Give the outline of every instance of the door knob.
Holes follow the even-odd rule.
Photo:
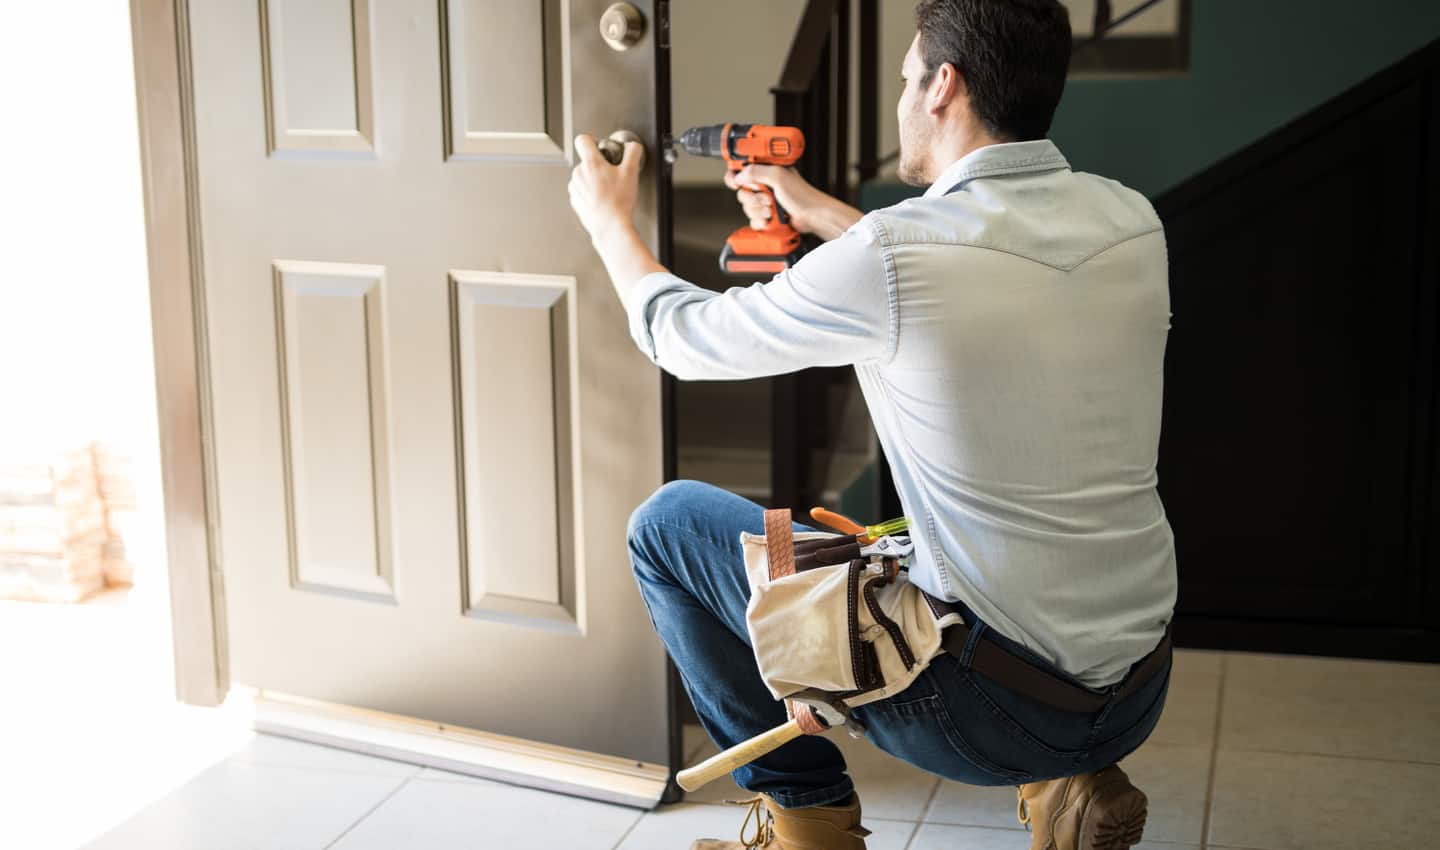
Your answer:
[[[600,30],[602,37],[611,48],[617,51],[624,51],[635,45],[643,36],[645,29],[645,18],[638,8],[627,2],[617,2],[608,7],[600,19]]]
[[[613,165],[619,165],[623,159],[625,143],[633,141],[641,143],[642,147],[640,164],[643,168],[645,151],[643,141],[636,133],[628,130],[617,130],[608,137],[600,141],[597,146],[603,156]]]

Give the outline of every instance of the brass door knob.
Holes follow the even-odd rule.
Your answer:
[[[602,37],[611,48],[617,51],[624,51],[635,45],[642,37],[645,31],[645,18],[638,8],[627,2],[617,2],[608,7],[600,18],[600,30]]]
[[[623,159],[625,142],[641,142],[642,150],[640,163],[643,168],[645,154],[643,140],[634,132],[627,130],[618,130],[596,144],[598,148],[607,161],[614,165],[619,165]]]

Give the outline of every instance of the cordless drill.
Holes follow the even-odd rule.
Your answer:
[[[732,174],[750,164],[789,166],[797,162],[804,150],[804,135],[796,127],[727,123],[687,129],[680,137],[678,145],[691,155],[723,159]],[[747,225],[736,230],[728,237],[720,256],[720,268],[729,274],[777,273],[793,265],[801,253],[801,235],[790,223],[790,217],[775,198],[772,189],[762,184],[751,184],[745,188],[769,196],[774,214],[764,229],[757,230]]]

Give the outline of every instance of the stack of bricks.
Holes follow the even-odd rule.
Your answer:
[[[107,587],[129,585],[134,569],[127,561],[119,528],[135,508],[134,492],[120,458],[96,443],[45,462],[0,464],[0,598],[56,602],[77,602]]]

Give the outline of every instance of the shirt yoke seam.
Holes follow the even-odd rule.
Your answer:
[[[972,248],[1006,254],[1036,264],[1061,271],[1070,272],[1106,253],[1141,238],[1163,231],[1163,225],[1133,235],[1107,245],[1097,250],[1068,266],[1048,262],[1007,249],[958,241],[950,241],[930,239],[913,240],[891,243],[891,247],[912,246],[939,246]]]

